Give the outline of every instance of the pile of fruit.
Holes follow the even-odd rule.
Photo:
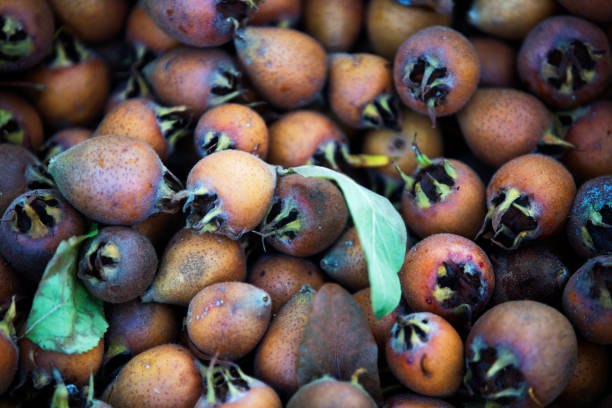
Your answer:
[[[612,0],[55,0],[0,0],[0,407],[110,407],[403,408],[416,407],[612,407]]]

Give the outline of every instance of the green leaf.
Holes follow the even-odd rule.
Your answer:
[[[50,350],[66,354],[78,354],[90,350],[96,346],[108,327],[104,314],[103,302],[90,294],[76,277],[76,272],[80,245],[83,241],[96,235],[97,229],[86,235],[74,236],[61,242],[52,258],[47,265],[35,295],[30,313],[27,320],[26,331],[27,337],[43,349]]]
[[[371,290],[372,306],[376,317],[380,318],[392,312],[399,303],[401,296],[401,286],[399,280],[398,273],[404,261],[407,241],[407,232],[403,219],[389,200],[360,185],[348,176],[324,167],[307,165],[280,171],[290,173],[296,173],[304,177],[318,177],[333,180],[338,184],[343,193],[356,228],[367,260]]]

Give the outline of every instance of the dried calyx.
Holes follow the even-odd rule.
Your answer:
[[[23,128],[21,127],[11,111],[3,109],[0,109],[0,143],[10,143],[18,145],[23,145],[24,138],[25,134]]]
[[[15,343],[17,342],[16,331],[13,323],[16,317],[16,300],[14,295],[11,300],[11,303],[8,309],[5,313],[2,321],[0,321],[0,333],[3,333],[5,335]]]
[[[605,51],[601,50],[597,50],[590,44],[577,39],[561,40],[555,47],[548,51],[540,72],[541,77],[561,93],[569,95],[582,88],[594,79],[596,75],[596,62],[605,55]]]
[[[437,302],[442,305],[445,309],[450,310],[457,314],[466,316],[468,321],[471,321],[473,311],[486,300],[487,292],[487,284],[482,278],[482,273],[473,262],[457,263],[447,260],[438,269],[436,285],[433,292],[433,295]]]
[[[0,67],[2,62],[13,62],[18,60],[31,54],[35,45],[31,37],[20,22],[9,15],[0,15]]]
[[[183,211],[186,215],[186,227],[191,229],[197,234],[202,234],[206,232],[215,232],[219,231],[225,221],[226,217],[223,208],[223,204],[215,192],[205,187],[201,186],[191,190],[185,190],[177,194],[175,200],[181,200],[187,198],[183,205]]]
[[[202,143],[199,150],[205,154],[202,155],[206,156],[219,151],[230,149],[235,149],[236,145],[235,141],[228,135],[224,132],[209,130],[204,136]]]
[[[405,316],[399,315],[391,331],[390,346],[397,353],[401,353],[414,350],[427,344],[430,338],[431,332],[433,328],[430,321],[427,319],[417,315]]]
[[[312,165],[316,165],[328,167],[334,170],[341,170],[343,166],[354,167],[379,167],[388,165],[390,161],[388,157],[384,155],[350,154],[347,143],[332,140],[325,142],[318,146],[316,150],[307,164]]]
[[[171,147],[174,146],[178,139],[189,134],[188,123],[187,119],[182,114],[189,109],[185,106],[181,106],[167,107],[161,106],[152,102],[151,105],[155,113],[158,125],[164,138],[166,139]]]
[[[435,128],[435,109],[444,103],[450,91],[453,79],[445,66],[440,61],[428,56],[420,56],[405,66],[402,81],[408,88],[412,96],[426,105],[433,125]]]
[[[224,362],[223,364],[215,365],[217,360],[213,359],[208,368],[201,365],[200,369],[205,380],[203,387],[203,395],[195,406],[198,407],[212,407],[224,404],[230,404],[243,398],[251,389],[263,385],[259,381],[245,374],[238,365],[230,362]]]
[[[157,192],[157,196],[153,213],[168,213],[173,214],[179,211],[181,197],[179,192],[181,191],[182,187],[180,180],[165,167],[162,164],[162,179]]]
[[[44,236],[50,234],[52,229],[61,221],[62,215],[62,211],[60,207],[60,203],[51,193],[40,191],[36,193],[22,198],[14,207],[10,213],[8,222],[10,223],[12,229],[22,234],[26,234],[31,238],[36,239]]]
[[[116,273],[121,257],[121,253],[116,244],[110,241],[98,241],[94,240],[90,246],[86,250],[84,258],[85,262],[85,267],[83,274],[89,279],[100,281],[107,281],[109,276]]]
[[[437,160],[433,162],[424,154],[419,149],[415,142],[411,145],[415,153],[417,164],[417,172],[415,176],[411,177],[402,172],[397,165],[395,166],[405,183],[405,190],[409,192],[419,208],[426,209],[438,202],[444,201],[454,188],[457,177],[455,167],[449,160],[445,159]]]
[[[77,38],[64,31],[59,31],[55,40],[53,51],[46,61],[46,65],[50,68],[58,69],[73,66],[92,57],[93,55],[92,51],[85,47],[83,43]]]
[[[506,249],[515,249],[524,241],[536,236],[538,232],[538,213],[532,204],[531,199],[528,195],[521,192],[517,189],[513,187],[503,189],[495,196],[491,203],[483,225],[478,233],[476,238],[482,237],[489,240],[499,246]]]
[[[236,26],[244,22],[258,10],[258,4],[263,1],[257,0],[218,0],[216,7],[217,11],[221,13],[225,19],[231,20]]]
[[[475,394],[497,405],[492,406],[520,405],[519,400],[529,399],[539,406],[543,406],[535,395],[534,391],[528,384],[520,368],[519,359],[511,348],[503,346],[492,347],[486,344],[482,337],[476,336],[472,343],[466,359],[467,367],[464,383],[471,395]]]
[[[598,206],[594,202],[587,214],[586,220],[578,220],[580,227],[581,238],[584,244],[595,253],[612,247],[612,204],[608,203]]]
[[[368,128],[388,128],[396,130],[400,129],[399,123],[400,119],[400,114],[399,103],[396,97],[392,94],[382,93],[364,107],[361,113],[361,126]]]
[[[209,100],[209,105],[212,107],[226,103],[236,98],[242,94],[241,85],[241,73],[235,67],[228,65],[222,65],[215,71],[210,85],[211,89],[211,94]]]

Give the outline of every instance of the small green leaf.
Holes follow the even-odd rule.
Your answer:
[[[372,306],[376,317],[380,318],[392,312],[399,303],[401,296],[401,289],[398,274],[404,260],[407,241],[407,232],[403,219],[388,199],[377,194],[358,184],[352,179],[345,175],[324,167],[307,165],[280,171],[291,173],[296,173],[304,177],[318,177],[333,180],[338,184],[343,193],[356,228],[367,260],[371,290]]]
[[[27,322],[26,334],[28,338],[45,350],[50,350],[66,354],[78,354],[90,350],[96,346],[108,327],[104,314],[103,302],[92,295],[85,289],[76,276],[76,272],[80,245],[83,241],[96,235],[97,229],[86,235],[74,236],[61,242],[52,258],[47,265],[37,290]]]

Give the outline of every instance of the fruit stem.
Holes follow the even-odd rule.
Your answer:
[[[16,331],[13,323],[16,317],[16,298],[14,294],[11,299],[11,303],[8,310],[6,312],[3,319],[0,323],[0,331],[10,338],[11,340],[16,341]]]
[[[405,185],[404,189],[410,191],[411,191],[414,185],[415,181],[415,179],[405,174],[393,160],[392,162],[393,166],[400,175],[405,184]]]

